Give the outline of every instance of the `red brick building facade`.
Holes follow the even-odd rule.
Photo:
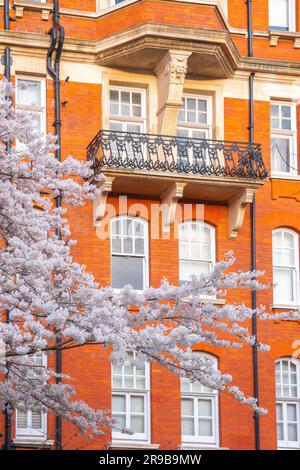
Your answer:
[[[60,67],[61,88],[62,154],[86,159],[88,145],[101,129],[109,130],[97,136],[97,159],[107,144],[111,158],[102,169],[107,177],[98,200],[70,212],[72,237],[79,241],[73,250],[75,260],[86,265],[102,286],[112,284],[117,289],[125,279],[139,287],[158,286],[163,277],[176,284],[186,279],[193,270],[205,270],[232,249],[237,260],[235,268],[246,271],[251,268],[251,203],[255,194],[256,266],[265,272],[264,281],[279,283],[278,287],[257,293],[257,305],[264,304],[273,312],[297,309],[300,303],[299,266],[300,203],[299,187],[300,123],[300,0],[253,0],[252,28],[253,34],[253,56],[249,55],[247,5],[244,0],[76,0],[60,0],[60,21],[66,31]],[[71,375],[80,397],[96,408],[113,409],[116,418],[137,430],[133,436],[110,434],[89,440],[68,423],[62,422],[62,448],[67,449],[145,448],[153,449],[204,448],[255,449],[255,426],[251,411],[230,398],[201,388],[197,391],[155,364],[140,371],[131,369],[111,371],[107,352],[93,346],[63,353],[63,372]],[[260,405],[268,409],[268,414],[259,418],[261,449],[300,448],[300,360],[296,358],[300,337],[299,322],[258,321],[258,341],[272,345],[270,353],[258,353],[258,384]],[[34,81],[30,92],[16,91],[16,105],[37,113],[40,130],[53,132],[54,112],[54,86],[46,65],[53,6],[52,2],[12,0],[10,14],[16,21],[10,23],[10,31],[1,30],[0,49],[10,46],[13,60],[11,69],[13,81]],[[221,370],[233,374],[233,382],[251,396],[255,392],[252,349],[201,348],[202,353],[211,354]],[[12,421],[13,446],[35,448],[45,444],[55,448],[55,416],[37,418],[39,433],[34,432],[34,415]],[[152,135],[180,136],[166,161],[170,164],[177,158],[188,171],[173,171],[170,166],[156,168],[145,163],[166,159],[162,146]],[[246,174],[215,171],[237,163],[242,154],[259,162],[260,151],[269,176],[263,177],[263,166]],[[249,116],[251,112],[249,75],[253,77],[254,142],[262,146],[249,145]],[[228,296],[228,301],[251,303],[251,293],[237,292]],[[165,204],[165,219],[157,218],[153,208]],[[0,445],[4,445],[4,418],[0,417]],[[128,211],[120,208],[120,196],[127,196]],[[191,214],[183,222],[181,210],[188,205]],[[213,157],[212,172],[202,170]],[[117,244],[122,235],[130,245]],[[197,139],[206,139],[209,147],[204,147]],[[195,166],[197,149],[201,163]],[[153,153],[149,152],[149,142],[154,142]],[[108,230],[108,237],[102,237],[104,228]],[[237,142],[236,148],[224,141]]]

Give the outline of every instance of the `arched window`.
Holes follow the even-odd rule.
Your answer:
[[[129,361],[121,366],[116,366],[112,365],[112,416],[116,421],[116,425],[113,431],[113,439],[116,440],[120,439],[125,440],[146,441],[150,441],[150,368],[148,362],[139,368],[132,365]],[[129,429],[133,434],[122,433],[122,429]],[[135,356],[132,353],[132,358]]]
[[[215,446],[219,446],[218,401],[218,392],[197,382],[192,382],[187,379],[181,378],[181,411],[182,433],[182,444],[192,443],[200,445],[203,444],[209,444]],[[207,359],[217,369],[217,360],[214,356],[204,353],[195,352],[194,354],[199,354]]]
[[[299,297],[299,261],[298,238],[298,234],[288,229],[275,229],[272,234],[273,252],[273,283],[277,285],[274,289],[274,305],[297,305]]]
[[[180,284],[190,280],[190,276],[194,274],[209,273],[213,264],[215,263],[215,230],[212,226],[202,222],[196,221],[190,221],[180,224],[179,229],[179,278]]]
[[[142,290],[148,286],[148,225],[146,221],[136,218],[124,216],[120,216],[111,220],[111,283],[113,288],[119,289],[128,284],[132,285],[132,287],[138,290]]]
[[[286,357],[276,361],[275,367],[276,375],[276,405],[277,427],[277,439],[279,448],[296,448],[300,447],[300,361],[296,359]]]

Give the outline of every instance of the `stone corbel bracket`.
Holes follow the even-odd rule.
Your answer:
[[[247,188],[243,190],[241,194],[234,198],[229,201],[229,216],[228,220],[229,232],[229,239],[236,239],[239,231],[243,224],[246,207],[247,203],[252,203],[255,190]]]
[[[95,228],[100,228],[101,222],[104,217],[106,210],[106,206],[108,194],[112,191],[112,185],[115,178],[106,176],[106,178],[104,182],[100,184],[98,193],[96,197],[93,202],[93,224]]]
[[[278,41],[280,37],[279,35],[274,34],[270,34],[269,41],[270,39],[270,46],[275,47],[278,45]]]
[[[36,11],[40,11],[42,20],[47,21],[49,20],[50,14],[50,13],[53,9],[53,5],[49,3],[29,1],[18,0],[14,0],[13,5],[14,10],[15,8],[15,12],[16,18],[22,18],[24,14],[24,8],[25,10]]]
[[[163,135],[176,135],[177,121],[179,112],[182,105],[183,91],[185,77],[188,69],[187,64],[188,59],[191,55],[191,52],[187,51],[169,50],[157,66],[155,70],[158,80],[158,132]]]
[[[176,182],[166,192],[161,195],[162,224],[162,233],[166,234],[170,234],[170,226],[174,223],[176,212],[178,200],[183,197],[184,188],[186,185],[186,183]]]

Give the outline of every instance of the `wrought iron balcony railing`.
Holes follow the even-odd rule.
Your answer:
[[[134,133],[129,133],[117,131],[101,130],[89,145],[87,151],[89,160],[93,161],[93,167],[96,173],[103,167],[146,170],[165,172],[163,171],[209,176],[218,176],[243,178],[262,179],[267,178],[267,171],[263,162],[261,145],[240,142],[224,141],[179,137]]]

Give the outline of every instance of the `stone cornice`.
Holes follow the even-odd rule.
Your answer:
[[[236,71],[247,72],[258,72],[262,74],[276,74],[300,77],[300,63],[295,62],[258,58],[241,57],[234,44],[229,34],[225,31],[194,30],[190,28],[178,27],[169,27],[165,25],[145,25],[134,28],[118,35],[99,41],[94,41],[66,38],[64,47],[62,60],[83,63],[90,63],[105,65],[112,55],[119,57],[127,51],[134,52],[150,44],[152,48],[177,49],[198,52],[210,52],[216,55],[227,75],[232,74]],[[0,52],[3,53],[5,46],[10,46],[16,56],[45,57],[51,39],[47,35],[25,32],[0,30]],[[123,42],[126,35],[126,43]]]

